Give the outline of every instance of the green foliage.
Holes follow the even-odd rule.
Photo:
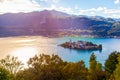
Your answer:
[[[9,72],[5,69],[1,67],[0,68],[0,80],[10,80],[9,77]]]
[[[120,53],[118,58],[117,58],[119,62],[116,66],[116,68],[114,74],[115,80],[120,80]]]
[[[28,77],[26,78],[25,76],[25,80],[31,80],[31,77],[32,76],[34,76],[34,80],[48,80],[46,79],[53,80],[64,80],[64,79],[61,67],[63,66],[61,65],[64,65],[63,61],[61,59],[58,55],[53,55],[49,56],[51,55],[40,54],[38,57],[37,55],[32,58],[30,58],[28,62],[29,68],[29,69],[25,71],[30,73],[25,74],[28,76],[30,76],[30,77]]]
[[[90,57],[89,63],[90,62],[95,61],[96,63],[96,57],[93,52]]]
[[[95,70],[97,62],[96,59],[96,57],[93,52],[90,57],[89,64],[89,77],[88,75],[89,79],[90,80],[96,80],[97,79],[96,75],[95,71],[96,72]]]
[[[85,65],[83,61],[80,61],[76,63],[69,62],[65,62],[61,60],[61,58],[57,55],[53,55],[49,56],[51,55],[40,54],[38,57],[37,55],[32,58],[30,58],[28,62],[29,68],[25,70],[19,74],[17,75],[22,78],[19,80],[49,80],[47,79],[52,80],[87,80],[88,71],[86,67],[85,69]],[[24,76],[21,75],[25,74],[24,75]]]
[[[96,57],[93,52],[90,57],[89,64],[89,73],[88,80],[105,80],[105,73],[102,69],[102,65],[96,61]]]
[[[19,61],[17,57],[12,57],[8,56],[4,59],[1,59],[0,61],[0,65],[10,72],[12,74],[16,75],[17,72],[21,69],[23,64],[21,63],[23,62]]]
[[[85,69],[85,65],[83,61],[80,61],[76,63],[69,62],[71,63],[67,63],[67,64],[64,68],[64,70],[63,70],[67,79],[68,80],[87,80],[88,71],[86,67]]]
[[[105,71],[101,65],[102,64],[96,61],[96,57],[93,52],[92,54],[91,54],[89,62],[89,68],[86,68],[84,62],[85,61],[71,62],[66,62],[61,59],[58,55],[48,55],[44,54],[36,55],[33,57],[29,59],[28,64],[28,68],[24,69],[21,70],[22,66],[21,60],[20,62],[16,57],[12,57],[8,56],[4,59],[1,59],[0,62],[0,80],[120,80],[120,61],[120,53],[118,52],[115,52],[111,53],[105,63]]]
[[[102,50],[102,44],[99,45],[100,50]]]
[[[19,70],[21,71],[17,72],[16,77],[15,75],[14,80],[26,80],[24,79],[25,73],[24,75],[25,70]],[[31,79],[32,79],[32,78],[31,77]]]
[[[120,53],[115,51],[116,52],[112,52],[109,56],[105,63],[105,69],[107,76],[108,80],[113,73],[116,68],[116,64],[118,64],[118,60],[117,57],[118,59],[118,54],[120,54]]]

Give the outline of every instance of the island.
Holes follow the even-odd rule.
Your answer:
[[[98,45],[91,42],[83,41],[80,40],[76,42],[74,42],[70,40],[70,41],[60,44],[60,46],[61,46],[65,48],[75,49],[82,50],[102,50],[102,45],[100,44]]]

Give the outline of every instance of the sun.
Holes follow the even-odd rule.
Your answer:
[[[32,0],[32,2],[29,0],[5,0],[2,2],[0,2],[0,12],[1,14],[6,13],[12,13],[25,12],[23,13],[29,12],[36,11],[40,9],[40,5],[36,2],[35,1],[33,2]]]
[[[29,58],[34,56],[34,55],[38,53],[38,50],[36,48],[32,47],[23,47],[15,49],[12,53],[12,55],[16,56],[20,56],[18,58],[21,62],[22,60],[22,64],[23,62],[26,66],[26,62],[30,59]]]

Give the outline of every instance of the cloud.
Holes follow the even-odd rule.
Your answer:
[[[47,3],[59,3],[61,1],[59,0],[39,0]]]
[[[69,14],[82,15],[94,16],[98,15],[106,17],[120,18],[120,9],[112,9],[105,7],[99,6],[101,7],[86,9],[82,9],[76,4],[75,6],[71,7],[66,7],[58,5],[58,2],[59,4],[60,0],[40,0],[38,1],[42,1],[47,2],[45,3],[50,5],[45,6],[41,4],[38,2],[37,1],[37,0],[0,0],[0,14],[8,13],[12,13],[25,12],[40,11],[45,9],[50,10],[55,10],[64,12]],[[115,0],[115,3],[119,3],[119,0]]]
[[[65,12],[70,14],[71,13],[72,15],[73,11],[70,7],[67,7],[57,6],[57,2],[58,4],[60,0],[40,0],[41,1],[43,1],[47,3],[47,4],[51,4],[49,6],[39,6],[41,5],[37,2],[35,1],[37,0],[0,0],[3,2],[0,2],[0,14],[8,13],[12,13],[25,12],[40,11],[45,9],[50,10],[55,10]],[[53,2],[51,3],[50,1],[51,1]]]
[[[86,15],[95,16],[95,13],[100,10],[103,10],[99,8],[100,9],[92,8],[90,9],[80,9],[78,13],[80,15]]]
[[[115,4],[119,4],[120,0],[115,0],[114,2]]]
[[[87,15],[91,16],[102,15],[105,17],[119,18],[120,18],[120,14],[119,16],[120,12],[120,9],[110,9],[106,7],[98,7],[98,8],[84,9],[80,9],[78,13],[80,15]]]
[[[60,0],[51,0],[55,3],[59,3]]]
[[[45,7],[41,9],[53,10],[55,10],[67,13],[72,14],[73,14],[73,12],[72,8],[68,7],[57,6],[53,4],[52,3],[50,7]]]
[[[9,12],[13,13],[24,12],[29,12],[36,11],[40,9],[40,5],[36,2],[32,0],[33,1],[27,0],[5,0],[1,2],[0,5],[0,12],[1,14],[5,13],[9,13]]]

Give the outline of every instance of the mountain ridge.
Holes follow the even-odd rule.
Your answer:
[[[88,35],[102,37],[112,37],[116,36],[120,37],[119,32],[118,30],[117,33],[114,32],[114,34],[113,33],[111,30],[114,28],[114,30],[115,31],[116,31],[115,29],[116,29],[120,30],[117,28],[115,28],[115,24],[116,24],[120,23],[114,19],[110,18],[106,18],[98,16],[94,16],[94,17],[71,15],[66,13],[53,10],[44,10],[39,12],[23,13],[11,13],[0,15],[0,36],[15,36],[34,35],[51,36],[58,36],[75,35],[81,36],[84,35]],[[118,25],[116,25],[116,26],[120,26]]]

